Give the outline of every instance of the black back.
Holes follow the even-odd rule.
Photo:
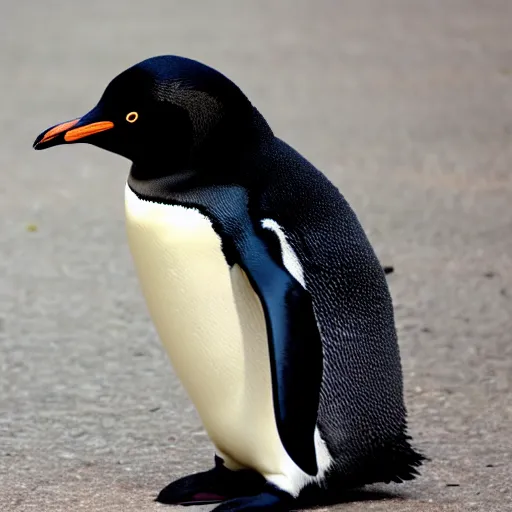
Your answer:
[[[315,313],[322,337],[324,369],[318,416],[318,421],[322,436],[336,461],[336,477],[340,474],[352,485],[381,481],[397,481],[413,478],[423,458],[410,448],[406,431],[406,412],[403,399],[402,373],[391,299],[383,270],[354,212],[332,183],[299,154],[282,141],[276,139],[263,150],[257,166],[268,180],[268,186],[258,199],[260,215],[273,218],[282,226],[305,271],[306,287],[312,295]]]

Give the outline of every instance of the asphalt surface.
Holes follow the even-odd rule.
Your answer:
[[[41,153],[32,152],[31,142],[43,128],[86,112],[96,102],[108,80],[130,65],[149,56],[172,52],[199,59],[223,71],[242,87],[279,135],[308,157],[337,184],[357,212],[383,262],[397,267],[389,280],[395,304],[412,433],[417,447],[432,458],[417,481],[399,486],[381,486],[362,495],[349,495],[339,511],[512,511],[512,2],[505,0],[391,0],[208,2],[156,1],[0,1],[0,511],[166,511],[151,500],[173,478],[210,466],[212,449],[157,340],[139,290],[125,240],[122,195],[129,162],[88,146],[61,147]]]

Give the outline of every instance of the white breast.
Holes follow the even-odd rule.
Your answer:
[[[140,200],[127,186],[125,198],[128,240],[151,317],[177,374],[194,404],[211,439],[229,468],[249,467],[259,472],[282,487],[295,494],[299,477],[302,488],[305,475],[287,455],[280,440],[274,418],[268,348],[265,321],[260,301],[240,267],[236,265],[229,269],[221,249],[221,241],[208,218],[195,209]]]

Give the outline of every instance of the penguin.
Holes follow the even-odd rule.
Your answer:
[[[267,122],[236,84],[219,72],[195,60],[169,55],[149,58],[125,70],[109,83],[96,106],[84,116],[54,126],[41,133],[34,142],[35,149],[85,142],[127,158],[132,163],[125,191],[126,223],[129,245],[149,313],[176,373],[194,405],[215,449],[213,469],[180,478],[163,489],[155,500],[168,504],[217,503],[215,511],[289,510],[308,497],[316,504],[345,490],[378,482],[400,482],[415,478],[425,457],[413,448],[408,434],[401,365],[392,302],[383,270],[354,211],[336,187],[302,155],[275,135]]]

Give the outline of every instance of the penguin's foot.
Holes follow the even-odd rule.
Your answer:
[[[214,508],[211,512],[250,512],[254,511],[277,512],[289,512],[293,506],[294,498],[286,492],[281,490],[269,483],[267,483],[260,494],[249,496],[240,497],[226,501]]]
[[[161,491],[155,501],[165,504],[198,505],[202,504],[215,503],[237,497],[258,494],[265,484],[264,478],[256,472],[248,470],[231,471],[224,466],[222,459],[216,456],[215,461],[216,465],[211,470],[190,475],[179,479],[171,483]]]

